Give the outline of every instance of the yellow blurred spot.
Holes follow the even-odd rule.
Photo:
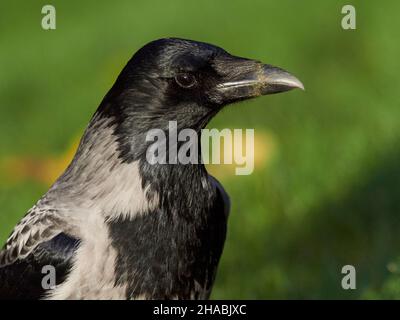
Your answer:
[[[227,141],[230,150],[232,150],[232,154],[233,164],[208,164],[207,169],[210,173],[218,178],[223,178],[236,175],[236,168],[243,166],[234,163],[235,153],[236,153],[242,150],[243,156],[246,157],[246,161],[254,163],[254,170],[253,174],[267,167],[271,162],[276,150],[276,141],[273,135],[269,132],[256,129],[254,132],[254,148],[245,155],[246,143],[245,131],[243,131],[242,142],[242,148],[235,148],[232,145],[232,141]],[[220,149],[222,155],[224,152],[224,144],[221,144]]]
[[[34,158],[32,157],[7,157],[0,162],[0,170],[7,180],[12,183],[17,183],[26,180],[32,180],[43,183],[47,185],[51,185],[63,172],[67,167],[71,161],[75,153],[79,143],[79,139],[74,139],[67,151],[61,155],[57,157]]]
[[[387,264],[387,268],[389,272],[393,273],[397,273],[399,270],[398,265],[396,263],[392,262],[391,262]]]

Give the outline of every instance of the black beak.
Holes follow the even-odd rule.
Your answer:
[[[297,88],[304,90],[304,87],[300,80],[288,72],[280,68],[269,65],[264,65],[260,63],[254,63],[252,68],[246,67],[241,73],[240,62],[237,65],[239,72],[236,72],[234,77],[230,79],[224,79],[225,81],[217,85],[217,90],[222,97],[223,100],[227,102],[238,100],[242,100],[263,95],[272,94],[288,91]]]

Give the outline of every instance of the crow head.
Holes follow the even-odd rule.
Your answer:
[[[122,71],[114,85],[104,99],[98,111],[102,116],[113,117],[118,124],[117,132],[125,153],[139,153],[141,148],[132,148],[131,142],[133,138],[139,145],[144,146],[143,134],[154,128],[168,129],[168,121],[176,121],[179,128],[189,128],[197,130],[204,128],[212,117],[223,107],[228,104],[262,95],[284,92],[296,88],[304,89],[302,83],[295,77],[282,69],[253,60],[233,56],[221,48],[205,43],[173,38],[153,41],[143,47],[135,54]]]

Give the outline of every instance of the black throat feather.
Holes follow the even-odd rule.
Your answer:
[[[121,162],[131,163],[137,161],[143,190],[147,190],[146,195],[149,201],[157,196],[158,206],[129,219],[121,217],[108,222],[112,243],[118,254],[116,266],[116,286],[126,286],[127,299],[141,297],[156,299],[174,299],[207,298],[213,283],[217,266],[222,250],[226,232],[226,218],[220,195],[212,184],[203,163],[193,164],[148,164],[145,155],[148,144],[145,140],[146,132],[152,128],[166,128],[169,119],[147,110],[144,114],[143,104],[121,109],[114,104],[110,104],[107,97],[98,111],[102,117],[112,117],[115,128],[114,132],[118,142]],[[205,126],[212,114],[204,115],[204,110],[196,110],[186,106],[186,113],[177,115],[176,108],[170,118],[190,125],[198,130]],[[127,96],[119,103],[136,100],[131,96]],[[153,99],[151,105],[164,103]],[[150,97],[142,96],[142,101]],[[199,112],[203,112],[203,116],[199,117]],[[199,147],[199,161],[201,152]]]

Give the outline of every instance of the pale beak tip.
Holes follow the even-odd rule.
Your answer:
[[[297,88],[302,89],[300,90],[305,91],[305,88],[302,82],[298,81],[298,83]]]
[[[277,93],[287,91],[298,88],[304,91],[306,90],[302,82],[296,77],[290,73],[283,69],[269,65],[264,65],[264,70],[263,74],[264,76],[264,80],[267,86],[264,94]]]
[[[304,91],[305,91],[305,88],[302,82],[292,75],[291,75],[285,79],[281,80],[281,84],[285,84],[286,85],[290,88],[293,89],[300,89]]]

